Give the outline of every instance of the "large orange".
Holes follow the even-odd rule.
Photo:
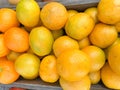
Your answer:
[[[50,2],[45,5],[44,6],[41,10],[41,12],[40,16],[42,21],[45,26],[51,30],[58,30],[62,28],[62,26],[63,28],[68,18],[68,14],[66,9],[64,5],[58,2]]]
[[[107,63],[106,63],[101,70],[101,79],[104,85],[110,89],[111,90],[120,90],[120,75],[118,75],[113,71],[112,70],[109,64]]]
[[[87,54],[80,50],[76,49],[68,49],[66,50],[59,55],[57,59],[57,70],[59,75],[64,79],[68,81],[78,81],[80,80],[89,73],[91,64],[90,61],[89,56],[88,58]]]
[[[78,13],[74,15],[70,18],[68,20],[65,26],[65,31],[67,35],[75,39],[80,40],[86,37],[90,34],[94,27],[95,23],[95,22],[90,15],[89,15],[85,13],[81,12],[82,13]]]
[[[0,83],[3,84],[10,84],[16,81],[19,77],[20,76],[16,71],[14,67],[14,63],[13,62],[8,60],[5,58],[0,58]]]
[[[54,41],[53,46],[53,50],[54,54],[58,57],[60,54],[61,53],[65,50],[68,49],[74,48],[75,49],[79,49],[79,45],[77,41],[68,36],[62,36],[58,38]]]
[[[0,57],[2,57],[8,55],[10,50],[7,48],[4,42],[4,35],[2,34],[0,34]]]
[[[29,36],[28,32],[21,28],[17,27],[14,27],[9,29],[5,32],[4,37],[5,45],[11,50],[15,51],[16,52],[23,52],[28,50],[29,48]]]
[[[20,24],[16,16],[16,12],[12,9],[6,8],[1,8],[0,11],[0,30],[1,32],[5,32],[6,31],[12,27],[19,26]]]
[[[96,24],[94,28],[89,37],[90,40],[92,44],[97,46],[101,48],[105,48],[109,46],[113,43],[115,43],[113,42],[117,39],[118,35],[117,31],[116,30],[115,26],[109,25],[103,23],[100,23]]]

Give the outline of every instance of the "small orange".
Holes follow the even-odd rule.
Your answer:
[[[68,36],[64,35],[66,36],[62,36],[56,39],[53,44],[53,51],[56,57],[58,57],[60,54],[61,53],[65,50],[68,49],[72,48],[79,49],[79,45],[77,41]]]
[[[112,71],[112,70],[109,64],[106,62],[106,63],[101,70],[101,79],[104,85],[108,88],[110,89],[108,90],[120,90],[120,75],[119,75]]]
[[[46,82],[52,83],[56,82],[59,78],[59,74],[57,72],[57,65],[56,67],[57,60],[56,62],[57,58],[53,55],[47,55],[49,56],[45,56],[42,60],[40,64],[39,73],[39,75],[42,80]]]
[[[1,32],[5,32],[6,31],[12,27],[19,26],[20,24],[17,18],[16,13],[13,9],[5,8],[1,8],[0,11],[0,30]]]
[[[89,56],[88,58],[87,54],[82,51],[78,49],[68,49],[64,51],[57,57],[57,70],[59,75],[63,78],[68,81],[78,81],[82,79],[83,77],[89,73],[91,64],[90,61]]]
[[[92,44],[97,46],[101,48],[105,48],[109,46],[113,43],[115,43],[113,42],[117,39],[118,35],[117,31],[116,30],[115,26],[109,25],[103,23],[100,23],[96,24],[93,30],[89,36],[89,38]]]
[[[21,28],[17,27],[14,27],[9,29],[5,32],[4,37],[5,41],[4,39],[5,43],[5,45],[11,50],[15,51],[16,52],[23,52],[28,50],[29,48],[29,36],[28,32]]]
[[[8,60],[4,58],[2,59],[0,59],[0,83],[3,84],[10,84],[16,81],[19,77],[20,76],[16,71],[14,67],[14,63],[13,62]]]
[[[4,35],[2,34],[0,34],[0,57],[6,56],[9,52],[10,51],[6,46],[4,42]]]
[[[104,51],[100,48],[96,46],[92,45],[88,46],[87,46],[82,49],[82,51],[86,53],[89,57],[91,61],[91,67],[90,72],[94,72],[100,70],[103,66],[104,65],[106,60]]]
[[[59,81],[61,86],[63,90],[90,90],[91,84],[90,79],[87,74],[86,76],[81,79],[81,80],[73,82],[70,82],[66,80],[61,77],[60,77]]]
[[[41,15],[40,13],[41,20],[45,26],[51,30],[58,30],[64,27],[65,24],[68,18],[68,15],[67,10],[64,5],[58,2],[50,2],[45,5],[44,6],[41,10]]]

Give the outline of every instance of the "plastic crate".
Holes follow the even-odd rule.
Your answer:
[[[58,82],[52,84],[44,82],[39,78],[32,80],[26,80],[21,77],[22,78],[20,78],[15,82],[11,84],[6,85],[2,84],[0,84],[0,88],[1,86],[0,90],[8,90],[8,88],[13,87],[17,87],[26,88],[32,90],[62,90],[62,89],[59,84]],[[59,2],[63,4],[64,4],[67,9],[74,9],[80,11],[82,11],[86,9],[87,8],[97,6],[97,5],[99,1],[100,0],[53,0]],[[10,5],[7,0],[0,0],[0,8],[1,8],[5,7],[14,9],[17,7],[14,5]],[[96,85],[92,85],[91,88],[91,90],[111,90],[107,88],[100,82],[100,83]],[[41,8],[47,3],[49,2],[42,2],[41,0],[37,0],[37,1]]]

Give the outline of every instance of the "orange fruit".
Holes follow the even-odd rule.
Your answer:
[[[75,49],[79,49],[79,45],[77,41],[73,39],[68,36],[62,36],[58,38],[54,41],[53,46],[53,51],[56,57],[57,56],[58,57],[64,50],[74,48]]]
[[[29,36],[28,32],[21,28],[17,27],[14,27],[9,29],[5,32],[4,37],[5,45],[11,50],[15,51],[16,52],[24,52],[28,50],[29,48]]]
[[[108,88],[112,90],[114,89],[115,90],[119,90],[120,88],[120,75],[118,75],[114,72],[112,70],[108,63],[106,63],[101,70],[101,79],[104,85]]]
[[[82,79],[78,81],[70,82],[66,80],[61,77],[60,77],[59,81],[60,85],[61,86],[63,90],[90,90],[91,84],[90,79],[87,74],[86,76],[82,78]]]
[[[65,26],[63,25],[65,25],[68,18],[68,14],[66,9],[64,5],[58,2],[50,2],[46,4],[45,4],[41,10],[41,12],[40,16],[43,23],[43,25],[44,25],[51,30],[59,30]]]
[[[58,38],[59,38],[59,37],[64,35],[64,30],[62,29],[58,30],[51,30],[54,40]]]
[[[57,70],[59,75],[64,79],[68,81],[78,81],[80,80],[89,73],[91,64],[90,61],[89,56],[88,58],[87,54],[82,51],[78,49],[68,49],[66,50],[60,54],[57,58]]]
[[[33,28],[31,32],[30,31],[29,40],[30,47],[35,54],[39,56],[43,56],[47,55],[52,51],[52,47],[54,40],[53,36],[50,30],[43,26],[38,27],[34,28]]]
[[[89,14],[83,13],[82,12],[77,14],[73,15],[70,19],[69,18],[65,26],[65,31],[67,35],[75,39],[80,40],[86,37],[90,34],[94,27],[95,23],[91,16],[87,15]]]
[[[16,72],[14,65],[14,63],[13,62],[6,59],[1,59],[0,57],[0,83],[3,84],[10,84],[14,82],[18,79],[20,75]]]
[[[18,57],[19,56],[23,53],[12,51],[11,50],[7,56],[7,59],[14,62]]]
[[[120,9],[119,4],[120,6],[120,1],[118,0],[100,0],[97,7],[98,11],[98,15],[97,15],[99,20],[104,23],[109,24],[114,24],[120,21]]]
[[[0,32],[4,32],[11,28],[11,27],[15,27],[20,25],[19,21],[18,20],[16,15],[16,11],[12,10],[14,9],[6,8],[1,8],[0,11]]]
[[[55,56],[53,55],[47,55],[49,56],[45,56],[42,60],[40,64],[39,75],[42,80],[46,82],[52,83],[56,82],[59,78],[59,74],[57,73],[57,69],[56,65],[57,61],[55,60],[57,60]]]
[[[88,75],[90,78],[91,84],[98,84],[99,83],[101,78],[100,74],[100,70],[94,72],[90,72]]]
[[[117,32],[120,32],[120,22],[116,23],[115,25]]]
[[[36,1],[34,0],[19,0],[21,1],[17,4],[16,9],[17,19],[18,17],[19,22],[25,26],[29,27],[33,27],[37,25],[40,19],[40,7]]]
[[[38,77],[39,73],[40,60],[39,59],[36,55],[28,53],[23,53],[25,54],[21,54],[15,61],[15,65],[13,66],[15,66],[15,70],[25,79],[34,79]]]
[[[88,37],[83,38],[82,40],[78,40],[79,48],[81,49],[87,46],[91,45],[91,43]]]
[[[116,30],[115,26],[113,26],[101,23],[97,23],[99,24],[96,24],[94,28],[89,37],[90,40],[92,44],[97,46],[101,48],[105,48],[109,46],[113,43],[115,43],[113,42],[117,39],[118,35],[117,31]]]
[[[4,35],[2,34],[0,34],[0,57],[2,57],[8,55],[10,51],[6,46],[4,40]]]
[[[87,8],[84,12],[91,16],[95,22],[96,23],[98,23],[98,17],[97,16],[98,12],[97,7],[89,7],[91,8]]]
[[[90,72],[94,72],[100,70],[103,66],[104,65],[106,60],[104,51],[100,48],[96,46],[90,45],[91,46],[87,46],[81,50],[86,53],[89,57],[91,61],[91,65]]]
[[[111,48],[108,53],[108,59],[107,57],[108,61],[108,62],[110,66],[113,71],[114,72],[118,74],[119,76],[120,74],[120,49],[119,51],[120,47],[120,43],[119,43],[115,45],[111,47]]]
[[[74,15],[78,13],[78,11],[77,10],[69,9],[68,11],[67,9],[68,15],[68,19],[69,19]]]

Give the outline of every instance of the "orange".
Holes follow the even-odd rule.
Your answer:
[[[89,57],[91,61],[91,67],[90,72],[94,72],[100,70],[103,66],[104,65],[106,60],[104,51],[100,48],[96,46],[90,45],[91,46],[87,46],[81,50],[86,53]]]
[[[0,59],[0,83],[3,84],[10,84],[16,81],[19,77],[20,76],[16,71],[14,67],[14,63],[13,62],[6,59]]]
[[[81,49],[87,46],[91,45],[91,43],[88,37],[83,38],[82,40],[78,40],[79,48]]]
[[[101,78],[100,74],[100,70],[94,72],[90,72],[88,75],[90,78],[91,84],[98,84],[100,82]]]
[[[68,49],[66,50],[59,55],[57,59],[57,70],[59,75],[64,79],[68,81],[78,81],[80,80],[89,73],[91,64],[90,61],[89,56],[88,58],[87,54],[80,50],[76,49]]]
[[[58,2],[50,2],[46,4],[45,4],[41,10],[41,12],[40,16],[43,23],[43,25],[44,25],[51,30],[58,30],[64,27],[64,25],[65,25],[68,18],[68,14],[66,9],[64,5]]]
[[[115,90],[118,89],[116,90],[120,89],[120,75],[118,75],[114,72],[112,70],[108,63],[106,63],[101,70],[101,79],[104,85],[108,88],[112,90],[115,89]]]
[[[29,40],[30,47],[35,54],[39,56],[43,56],[47,55],[52,51],[52,47],[54,40],[53,36],[50,30],[43,26],[38,27],[34,28],[33,28],[31,32],[30,31]]]
[[[108,53],[108,59],[107,57],[108,61],[108,62],[110,66],[113,71],[114,72],[118,74],[119,76],[120,74],[120,43],[117,44],[111,47]]]
[[[117,32],[120,32],[120,22],[116,23],[115,25]]]
[[[75,49],[79,49],[79,45],[77,41],[73,39],[68,36],[62,36],[58,38],[54,41],[53,46],[53,51],[56,57],[57,56],[58,57],[64,50],[74,48]]]
[[[98,11],[98,15],[97,15],[99,20],[104,23],[109,24],[115,24],[120,21],[120,9],[119,4],[120,6],[120,1],[118,0],[100,0],[97,7]]]
[[[87,74],[86,76],[82,78],[82,79],[78,81],[70,82],[66,80],[61,77],[60,76],[59,83],[60,81],[60,86],[61,86],[63,90],[90,90],[91,84],[90,79]]]
[[[69,9],[68,11],[67,9],[68,15],[68,19],[69,19],[74,15],[78,13],[78,11],[77,10]]]
[[[16,11],[17,17],[20,23],[24,25],[25,26],[29,27],[33,27],[37,25],[40,19],[40,7],[36,1],[34,0],[20,0],[20,1],[16,6]]]
[[[65,26],[65,31],[67,35],[75,39],[80,40],[86,37],[90,34],[94,27],[95,23],[91,16],[85,13],[81,12],[82,13],[78,13],[74,15],[69,19],[68,20]]]
[[[58,30],[51,30],[54,40],[58,38],[59,38],[59,37],[64,35],[64,30],[62,29]]]
[[[115,26],[105,24],[101,23],[97,23],[99,24],[96,24],[94,28],[89,37],[90,40],[92,44],[97,46],[101,48],[105,48],[109,46],[113,43],[115,43],[113,42],[117,39],[118,35],[117,31],[116,30]]]
[[[13,51],[9,51],[11,52],[7,55],[7,59],[14,62],[18,57],[19,56],[23,53]]]
[[[8,55],[10,50],[6,47],[4,40],[4,35],[2,34],[0,34],[0,57],[2,57]]]
[[[52,83],[56,82],[59,78],[59,74],[57,72],[57,65],[56,67],[57,60],[56,62],[57,58],[53,55],[47,55],[49,56],[45,56],[42,60],[40,64],[39,75],[42,80],[46,82]]]
[[[19,26],[20,24],[18,20],[16,15],[16,11],[12,10],[14,9],[6,8],[1,8],[0,11],[0,32],[5,32],[6,31],[12,27]]]
[[[91,8],[87,8],[84,12],[91,16],[95,22],[96,23],[98,23],[98,17],[97,16],[98,12],[97,7],[89,7]]]
[[[9,29],[5,32],[4,37],[5,45],[11,50],[15,51],[16,52],[24,52],[28,50],[29,48],[29,36],[28,32],[21,28],[17,27],[14,27]]]
[[[39,73],[40,60],[36,55],[29,53],[24,53],[20,55],[15,61],[15,65],[14,66],[16,71],[25,79],[34,79],[38,77]]]

